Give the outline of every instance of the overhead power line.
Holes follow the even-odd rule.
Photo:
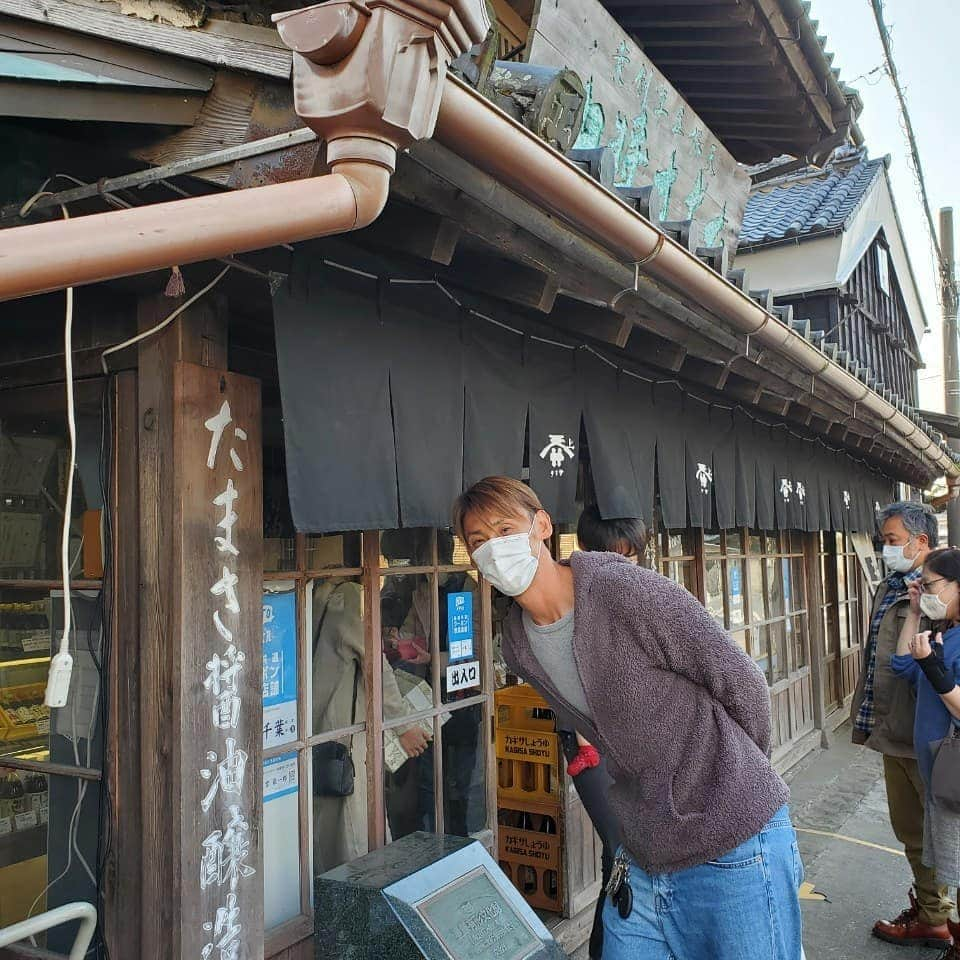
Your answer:
[[[893,54],[890,33],[883,16],[883,0],[868,0],[872,9],[879,33],[883,49],[886,71],[890,79],[898,101],[901,123],[907,139],[911,164],[917,181],[921,202],[927,222],[938,275],[938,296],[954,296],[951,265],[946,259],[940,245],[926,187],[917,141]]]

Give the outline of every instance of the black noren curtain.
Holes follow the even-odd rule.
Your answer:
[[[524,440],[528,408],[528,394],[522,361],[523,336],[503,328],[471,318],[473,322],[465,328],[465,407],[463,460],[464,486],[468,487],[484,477],[498,475],[520,478],[522,472],[524,453]]]
[[[301,258],[295,262],[292,274],[273,297],[279,376],[283,409],[287,475],[291,510],[296,529],[310,533],[351,529],[394,528],[399,525],[395,453],[390,397],[389,364],[378,306],[378,281],[306,262]]]
[[[576,500],[582,403],[576,371],[577,351],[528,337],[524,349],[524,380],[530,389],[529,424],[529,454],[530,484],[555,522],[564,523],[577,521]]]
[[[461,339],[461,314],[455,303],[434,285],[400,285],[387,283],[384,287],[381,312],[387,340],[401,526],[407,527],[444,527],[450,524],[450,507],[462,488],[464,397]]]
[[[654,391],[654,410],[657,434],[657,472],[659,487],[662,524],[666,529],[681,529],[686,527],[687,516],[686,505],[685,458],[684,432],[686,428],[683,416],[682,401],[683,394],[677,386],[669,384],[656,384]]]
[[[735,411],[733,420],[736,445],[735,459],[736,479],[736,523],[738,527],[756,528],[757,522],[756,500],[757,472],[757,445],[754,430],[754,421],[740,411]]]
[[[650,425],[650,394],[645,405],[640,397],[632,396],[620,381],[629,378],[621,376],[616,368],[595,355],[584,352],[578,359],[577,369],[584,401],[584,422],[589,449],[590,463],[598,509],[604,518],[631,518],[642,517],[648,522],[653,518],[644,511],[649,509],[645,498],[652,498],[652,483],[654,436],[649,428],[649,461],[650,483],[648,489],[642,491],[632,452],[630,422]]]
[[[732,529],[737,524],[737,434],[735,429],[732,411],[713,406],[710,412],[710,432],[713,439],[714,495],[717,525],[721,529]]]
[[[776,523],[775,493],[779,486],[776,480],[775,449],[770,427],[757,421],[753,426],[755,450],[756,480],[756,520],[757,530],[774,530]]]
[[[714,475],[713,452],[714,448],[709,417],[709,405],[689,396],[684,401],[684,427],[686,466],[685,475],[689,526],[701,528],[712,526]]]

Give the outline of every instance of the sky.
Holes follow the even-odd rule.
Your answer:
[[[921,408],[943,411],[942,326],[929,234],[916,183],[909,164],[906,138],[899,123],[896,100],[891,83],[882,70],[873,71],[884,62],[870,0],[813,0],[811,18],[820,21],[818,32],[827,37],[827,50],[835,53],[834,66],[841,70],[841,79],[858,90],[865,105],[859,123],[872,158],[891,154],[890,179],[930,328],[920,347],[927,368],[919,371]],[[895,61],[915,131],[934,222],[938,225],[940,207],[953,206],[957,233],[960,237],[960,174],[954,171],[960,157],[960,53],[957,42],[960,31],[960,2],[956,0],[885,0],[885,19],[891,33]]]

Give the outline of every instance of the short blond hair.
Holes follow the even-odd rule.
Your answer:
[[[512,516],[522,513],[533,517],[539,511],[544,509],[538,497],[531,488],[519,480],[502,476],[492,476],[480,480],[459,496],[454,503],[452,519],[454,532],[465,541],[464,524],[467,514],[475,512],[488,513],[499,513],[505,516]]]

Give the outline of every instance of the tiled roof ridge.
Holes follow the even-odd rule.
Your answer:
[[[741,246],[791,239],[843,228],[862,203],[881,168],[886,166],[887,158],[868,159],[866,150],[862,149],[836,158],[820,170],[808,169],[777,181],[757,185],[748,201],[740,239]]]

